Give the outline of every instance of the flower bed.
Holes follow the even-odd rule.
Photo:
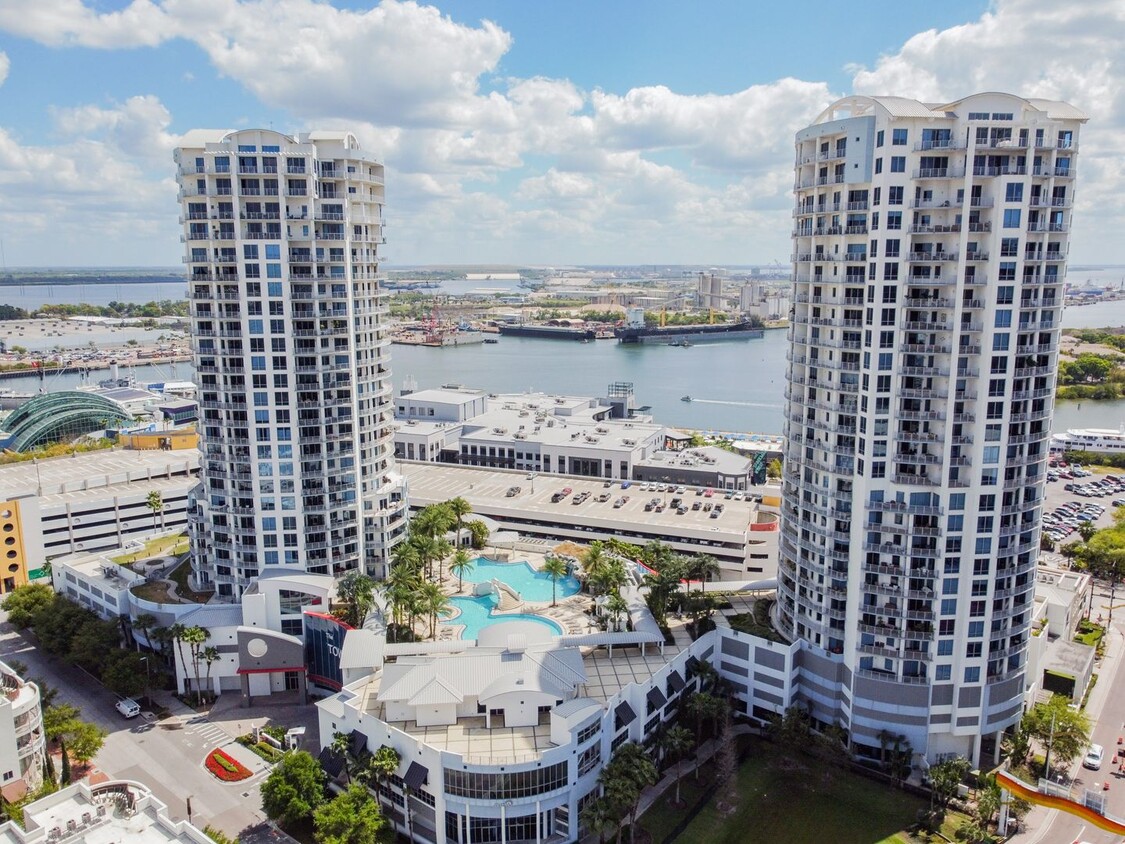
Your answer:
[[[209,754],[206,760],[206,768],[218,779],[225,782],[236,782],[244,780],[251,776],[252,772],[220,749],[216,749]]]

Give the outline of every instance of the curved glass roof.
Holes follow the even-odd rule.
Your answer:
[[[21,452],[52,443],[73,440],[87,433],[130,423],[132,418],[120,405],[96,394],[79,391],[60,391],[39,396],[25,403],[7,417],[3,426],[11,436],[8,449]]]

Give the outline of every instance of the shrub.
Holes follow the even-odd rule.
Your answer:
[[[252,775],[251,771],[218,748],[209,754],[206,761],[206,767],[212,774],[222,781],[227,782],[237,782],[248,778]]]

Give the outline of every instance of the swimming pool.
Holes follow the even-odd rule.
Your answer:
[[[507,614],[493,617],[492,612],[496,605],[496,600],[494,594],[476,597],[455,597],[450,599],[450,603],[461,612],[446,622],[452,625],[465,625],[460,638],[464,640],[477,639],[482,628],[510,621],[529,621],[549,627],[553,635],[560,635],[564,632],[556,622],[535,615],[521,614]]]
[[[505,583],[520,594],[523,600],[534,602],[548,602],[552,600],[552,579],[545,573],[534,569],[525,561],[510,563],[502,563],[483,557],[478,557],[473,562],[473,568],[463,576],[466,582],[478,583],[490,581],[494,578]],[[562,598],[577,594],[581,587],[580,582],[570,574],[557,582],[557,597]]]

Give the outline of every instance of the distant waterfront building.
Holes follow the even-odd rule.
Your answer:
[[[887,736],[902,736],[930,760],[957,752],[984,766],[997,757],[1000,733],[1019,719],[1023,707],[1046,464],[1050,435],[1062,298],[1082,112],[1064,103],[989,92],[941,105],[894,97],[850,97],[836,102],[796,136],[794,274],[777,623],[786,636],[809,644],[822,658],[807,661],[795,695],[819,724],[845,726],[857,751],[877,756]]]
[[[382,577],[390,550],[405,529],[406,490],[394,462],[388,338],[377,276],[383,232],[384,167],[361,149],[354,135],[344,132],[315,132],[294,137],[267,130],[225,131],[197,130],[186,134],[175,154],[190,293],[192,331],[201,410],[202,483],[195,498],[192,525],[194,579],[200,587],[215,586],[219,595],[232,601],[266,565],[337,576],[355,568]]]

